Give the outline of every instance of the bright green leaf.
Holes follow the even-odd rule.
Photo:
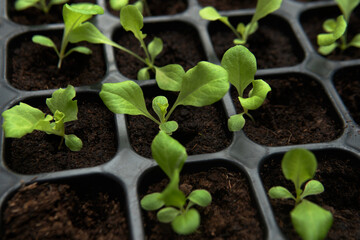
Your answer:
[[[327,46],[321,46],[318,48],[318,52],[323,55],[325,55],[325,56],[330,54],[335,48],[339,46],[339,44],[335,42],[335,43],[332,44]]]
[[[98,30],[93,24],[89,22],[85,22],[72,31],[69,35],[69,40],[71,43],[75,43],[83,41],[85,41],[96,44],[108,44],[114,47],[115,43],[109,39]]]
[[[215,8],[210,6],[207,6],[200,10],[199,13],[200,17],[206,20],[213,21],[219,20],[225,24],[225,25],[230,26],[231,26],[230,22],[229,22],[227,17],[223,16],[221,16]]]
[[[322,193],[324,191],[324,187],[323,187],[322,183],[316,180],[310,180],[310,181],[306,183],[303,193],[301,194],[301,198],[304,198],[311,195],[316,195]]]
[[[164,223],[168,223],[172,222],[175,218],[177,216],[181,213],[180,212],[179,210],[172,207],[168,207],[161,209],[157,214],[157,218],[160,222]]]
[[[352,12],[360,2],[360,0],[335,0],[337,3],[345,18],[348,23],[348,20],[349,22],[350,16]]]
[[[120,9],[128,4],[129,0],[110,0],[110,2],[109,2],[112,9],[116,10],[120,10]]]
[[[143,68],[142,68],[138,71],[137,78],[139,80],[146,80],[150,79],[149,68],[150,67],[145,67]]]
[[[120,18],[120,22],[123,27],[126,31],[131,31],[138,40],[143,39],[144,37],[141,31],[143,27],[143,17],[139,10],[134,6],[130,5],[127,5],[121,9]]]
[[[80,151],[83,145],[83,144],[80,138],[73,134],[69,134],[71,135],[65,135],[64,137],[65,141],[65,145],[72,151]]]
[[[179,174],[180,170],[177,170],[170,179],[169,183],[165,189],[161,194],[161,198],[165,203],[166,206],[172,206],[176,207],[180,209],[184,206],[186,202],[186,198],[184,194],[180,189],[179,191]]]
[[[178,215],[171,224],[172,227],[174,231],[178,234],[183,235],[187,235],[193,233],[199,227],[200,223],[200,215],[196,209],[190,209],[190,210],[181,215]]]
[[[243,23],[239,23],[237,26],[237,30],[236,28],[237,32],[239,32],[242,36],[244,34],[245,30],[245,24]]]
[[[157,193],[152,193],[145,196],[141,199],[140,203],[141,207],[145,210],[150,211],[156,210],[164,206],[165,203],[164,202],[161,198],[161,193],[155,192]]]
[[[300,204],[295,207],[291,212],[291,219],[294,227],[297,233],[305,240],[320,240],[325,238],[331,226],[333,221],[332,214],[328,211],[313,203],[304,199]]]
[[[360,48],[360,33],[358,34],[353,38],[349,44],[349,46],[351,46],[355,47]]]
[[[271,89],[270,87],[265,81],[261,80],[254,80],[253,83],[253,88],[249,94],[249,98],[245,98],[239,97],[239,100],[241,104],[245,109],[254,110],[260,107],[263,103],[264,102],[268,92],[272,90]]]
[[[281,4],[282,4],[282,0],[258,0],[257,3],[256,7],[256,11],[252,18],[251,22],[256,22],[263,18],[269,14],[275,11],[280,8]]]
[[[77,52],[83,54],[88,55],[92,54],[92,50],[86,47],[82,46],[79,46],[72,48],[66,53],[64,57],[65,57],[72,53],[73,52]]]
[[[245,120],[243,116],[244,113],[242,113],[240,114],[232,115],[228,120],[228,128],[229,130],[234,132],[236,131],[240,131],[244,126],[246,121]]]
[[[34,35],[32,38],[32,40],[33,42],[41,45],[46,47],[50,47],[55,49],[57,52],[57,48],[53,41],[49,38],[41,35]]]
[[[72,30],[77,28],[80,24],[91,18],[93,15],[102,14],[104,13],[104,10],[99,6],[95,4],[87,3],[75,3],[70,5],[66,4],[64,5],[63,10],[63,15],[65,27],[65,35],[68,35]]]
[[[52,5],[59,5],[67,2],[70,0],[51,0],[50,3]]]
[[[161,39],[157,37],[155,37],[148,45],[148,50],[152,60],[154,61],[154,60],[161,52],[163,48],[163,43]]]
[[[168,134],[169,135],[170,135],[178,129],[178,123],[175,121],[166,121],[168,122],[161,123],[159,127],[160,127],[160,131],[161,130]]]
[[[295,201],[295,197],[285,188],[281,186],[276,186],[271,188],[268,193],[271,198],[276,199],[280,199],[278,198],[285,199],[294,199]]]
[[[347,26],[347,24],[345,20],[343,14],[336,19],[336,26],[333,32],[320,34],[317,37],[317,42],[319,46],[327,46],[332,44],[344,34],[346,30]]]
[[[17,0],[15,3],[15,9],[18,11],[24,10],[25,9],[36,5],[39,0]]]
[[[323,28],[326,32],[330,33],[334,31],[336,28],[337,24],[335,19],[327,19],[323,24]]]
[[[208,191],[201,189],[197,190],[192,191],[188,197],[189,200],[194,203],[202,207],[206,207],[207,206],[211,203],[212,199],[211,195]]]
[[[183,77],[185,74],[185,72],[181,65],[175,64],[170,64],[163,67],[155,67],[156,74],[155,78],[158,85],[160,89],[170,91],[180,91],[182,83]]]
[[[166,97],[162,96],[158,96],[154,98],[152,102],[152,107],[154,111],[157,115],[162,123],[163,122],[165,121],[165,116],[167,112],[167,109],[169,105],[168,100]]]

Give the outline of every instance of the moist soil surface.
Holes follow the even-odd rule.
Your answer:
[[[170,15],[172,15],[177,14],[182,12],[185,11],[188,5],[186,0],[165,0],[167,1],[161,0],[145,0],[148,4],[150,9],[150,14],[147,10],[142,13],[144,17],[149,16]],[[120,13],[120,11],[116,11],[111,8],[109,2],[109,0],[106,0],[106,7],[111,14],[117,17],[119,17]],[[132,4],[138,0],[129,0],[130,4]]]
[[[46,172],[51,172],[72,169],[90,167],[102,164],[110,160],[115,154],[117,150],[117,140],[113,113],[109,111],[99,98],[97,94],[91,94],[81,95],[75,99],[78,99],[78,120],[67,123],[65,127],[66,134],[74,134],[82,140],[83,144],[83,148],[77,152],[70,151],[63,143],[58,150],[61,140],[60,136],[50,135],[40,131],[35,131],[19,139],[6,138],[4,152],[6,165],[12,170],[18,173],[25,174],[34,174]],[[26,101],[29,105],[40,109],[44,112],[48,114],[50,113],[45,104],[45,98],[33,99],[30,101]]]
[[[341,14],[340,10],[336,7],[328,7],[326,8],[319,8],[305,12],[300,18],[302,26],[310,41],[314,49],[317,51],[318,47],[317,42],[317,35],[321,33],[326,33],[322,28],[323,22],[327,19],[332,18],[336,19]],[[338,48],[325,58],[332,60],[347,60],[356,59],[360,58],[360,48],[352,47],[342,51]],[[359,33],[360,19],[360,6],[358,6],[353,12],[351,16],[347,30],[347,37],[349,43],[355,35]]]
[[[38,184],[35,183],[21,188],[7,203],[2,215],[2,219],[3,231],[0,236],[2,240],[29,239],[68,239],[77,240],[92,239],[96,240],[100,239],[113,240],[128,239],[129,235],[125,212],[123,203],[117,198],[102,190],[96,191],[83,186],[75,188],[67,184],[48,183]],[[91,191],[84,191],[85,188]],[[91,188],[95,186],[91,184]]]
[[[351,115],[355,122],[360,125],[360,80],[359,82],[360,76],[360,66],[355,66],[357,67],[346,68],[339,71],[334,74],[333,80],[336,88],[344,103],[350,112]]]
[[[201,224],[199,228],[195,233],[185,236],[176,235],[172,230],[170,224],[159,223],[156,217],[156,211],[149,212],[143,211],[144,226],[147,239],[190,239],[226,239],[230,240],[241,239],[263,239],[265,234],[262,228],[258,212],[255,206],[253,197],[251,195],[250,190],[246,176],[242,173],[237,171],[227,169],[223,167],[215,167],[208,170],[200,170],[195,172],[193,167],[191,172],[185,170],[181,173],[180,180],[180,189],[187,195],[192,191],[198,189],[204,189],[210,192],[212,196],[212,203],[208,206],[204,208],[198,208],[201,215]],[[167,179],[163,178],[143,190],[147,194],[158,192],[162,192],[168,183]]]
[[[345,152],[332,150],[330,151],[315,153],[318,161],[318,167],[314,179],[318,180],[324,185],[325,191],[317,196],[306,197],[307,199],[330,211],[333,215],[334,221],[326,239],[328,240],[351,239],[360,239],[360,177],[359,173],[360,169],[360,161],[353,156]],[[294,194],[294,187],[291,182],[285,179],[281,171],[281,160],[282,156],[277,157],[272,157],[265,161],[260,173],[267,192],[272,186],[284,186]],[[290,212],[294,206],[294,201],[290,200],[275,200],[271,199],[270,201],[274,211],[279,226],[288,239],[300,239],[297,235],[292,226],[290,216]]]
[[[343,131],[341,123],[334,109],[325,93],[320,85],[313,80],[302,75],[285,75],[264,79],[271,87],[272,91],[269,93],[265,102],[260,108],[254,111],[249,111],[255,120],[254,122],[247,118],[244,130],[245,134],[253,141],[260,144],[270,146],[276,146],[300,144],[328,142],[340,137]],[[232,98],[238,113],[242,112],[237,96],[236,90],[232,88]]]
[[[304,58],[304,54],[301,47],[297,41],[290,26],[283,20],[281,18],[269,15],[263,20],[259,20],[259,27],[257,31],[249,37],[246,47],[256,56],[258,69],[262,69],[279,67],[292,66],[301,62]],[[209,32],[216,55],[221,60],[225,51],[234,46],[233,41],[236,37],[232,31],[222,23],[217,21],[209,23]],[[229,19],[232,25],[236,27],[239,22],[247,23],[250,21],[250,17],[245,18],[233,17]]]
[[[180,127],[171,135],[186,147],[186,151],[190,155],[217,152],[224,149],[231,144],[232,135],[227,128],[227,119],[221,104],[216,103],[209,106],[202,107],[182,106],[178,106],[173,113],[169,120],[175,120]],[[127,118],[127,123],[128,133],[131,145],[137,153],[145,157],[151,158],[151,142],[159,131],[159,126],[151,120],[143,116],[129,116]],[[157,87],[143,88],[147,108],[152,115],[156,116],[151,107],[153,98],[161,95],[167,97],[169,101],[169,107],[170,109],[178,95],[172,92],[166,92],[159,90]]]
[[[146,45],[156,37],[162,39],[163,43],[163,49],[155,61],[155,65],[159,67],[169,64],[179,64],[186,70],[187,70],[195,66],[200,61],[207,59],[203,50],[201,42],[195,29],[185,23],[175,22],[170,22],[168,23],[164,23],[148,24],[144,26],[143,31],[147,36],[144,40]],[[130,55],[119,50],[115,50],[115,56],[117,67],[122,74],[128,78],[133,79],[137,79],[137,72],[146,65]],[[114,41],[128,49],[136,53],[142,57],[146,57],[138,41],[131,32],[126,32],[122,29],[116,32],[114,36]]]
[[[77,44],[75,46],[84,46],[92,49],[92,54],[88,55],[77,53],[72,53],[63,60],[61,68],[58,70],[58,57],[53,49],[36,44],[31,41],[32,36],[36,34],[44,35],[51,38],[59,48],[62,37],[62,31],[47,31],[45,32],[35,32],[23,34],[10,42],[8,49],[9,55],[7,73],[7,77],[10,84],[14,87],[18,89],[30,91],[36,90],[57,89],[55,88],[65,87],[70,84],[76,86],[90,85],[101,81],[106,71],[103,48],[101,45],[90,44],[85,42]],[[74,47],[71,43],[67,48]]]
[[[35,25],[55,23],[59,23],[63,22],[62,11],[64,5],[53,5],[48,13],[46,14],[42,11],[34,7],[28,8],[19,12],[15,8],[15,0],[7,0],[8,4],[8,15],[11,20],[17,23],[25,25]],[[96,3],[96,0],[69,0],[68,4],[85,2]],[[48,0],[45,2],[49,2]]]
[[[203,6],[203,7],[208,6],[212,6],[218,10],[231,10],[240,9],[251,8],[255,8],[256,6],[257,1],[255,0],[241,0],[243,1],[235,0],[220,0],[222,1],[216,0],[198,0],[199,4]]]

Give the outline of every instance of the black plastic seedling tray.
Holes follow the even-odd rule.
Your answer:
[[[302,147],[311,150],[321,159],[334,158],[340,161],[348,158],[358,172],[360,159],[360,127],[346,105],[335,86],[334,78],[340,73],[357,72],[357,78],[351,81],[360,81],[360,59],[332,60],[321,56],[317,53],[302,26],[302,18],[306,13],[334,7],[335,3],[331,1],[300,2],[288,0],[283,0],[282,8],[261,21],[266,26],[272,18],[285,23],[285,29],[290,31],[295,51],[295,61],[287,66],[259,66],[257,76],[264,79],[285,78],[289,76],[315,82],[310,87],[317,87],[319,92],[324,92],[326,100],[340,129],[337,135],[324,142],[313,142],[282,144],[262,144],[248,137],[248,130],[230,134],[230,142],[224,150],[199,154],[190,154],[183,172],[206,169],[212,166],[223,167],[241,172],[247,177],[251,197],[258,212],[263,239],[286,239],[285,234],[278,225],[267,191],[269,186],[280,185],[278,182],[264,183],[268,172],[265,168],[270,165],[269,161],[279,162],[283,154],[290,149]],[[127,116],[117,114],[114,118],[115,144],[116,150],[109,159],[96,166],[31,174],[22,174],[9,167],[6,160],[8,153],[7,141],[1,128],[0,201],[2,218],[8,201],[22,185],[34,182],[56,182],[79,186],[83,189],[107,190],[119,197],[124,204],[130,239],[145,239],[143,214],[139,202],[145,185],[154,178],[158,179],[159,172],[153,159],[139,155],[130,144]],[[13,86],[9,80],[9,46],[14,38],[34,32],[42,32],[62,29],[62,23],[35,25],[24,25],[13,22],[8,15],[8,1],[1,1],[0,6],[0,111],[2,112],[21,101],[28,101],[47,97],[56,89],[40,90],[21,90]],[[217,55],[211,34],[216,34],[220,25],[202,20],[198,14],[201,7],[197,0],[188,0],[186,11],[173,15],[163,15],[144,18],[145,27],[154,24],[164,24],[175,22],[181,26],[190,26],[197,33],[204,55],[199,58],[219,65],[220,59]],[[105,72],[103,77],[91,84],[75,86],[78,94],[94,98],[99,93],[102,83],[124,81],[129,79],[120,72],[116,62],[113,48],[104,45]],[[121,29],[118,17],[112,15],[106,7],[106,0],[97,0],[97,3],[105,9],[105,14],[95,17],[92,21],[108,38]],[[225,122],[229,115],[235,114],[236,110],[230,91],[218,105],[223,109]],[[232,20],[245,19],[255,11],[251,8],[220,11]],[[155,85],[154,79],[137,83],[144,88]],[[0,232],[4,232],[4,221],[0,220]],[[331,187],[325,187],[327,191],[332,191]],[[360,181],[355,184],[359,190]],[[148,27],[146,31],[151,31],[153,27]],[[259,62],[261,57],[255,54]],[[356,236],[360,238],[359,229]]]

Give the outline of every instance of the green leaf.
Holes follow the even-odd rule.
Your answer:
[[[286,179],[291,180],[294,184],[297,192],[298,192],[302,184],[306,181],[310,179],[314,176],[317,166],[317,162],[315,157],[313,153],[305,149],[292,149],[285,154],[282,160],[281,166],[283,172]]]
[[[239,97],[239,100],[244,109],[254,110],[260,107],[263,103],[264,102],[268,92],[272,90],[271,89],[270,87],[265,81],[261,80],[254,80],[253,83],[253,88],[249,94],[249,98],[245,98]]]
[[[335,0],[337,3],[345,18],[348,23],[348,20],[349,22],[350,16],[352,12],[360,2],[360,0]]]
[[[239,96],[243,97],[243,93],[245,89],[254,79],[255,74],[257,69],[255,56],[245,47],[241,45],[239,45],[231,48],[226,51],[222,58],[221,65],[225,68],[228,73],[230,83],[235,86],[238,92]]]
[[[69,134],[71,135],[65,135],[64,137],[65,141],[65,145],[72,151],[80,151],[83,145],[83,144],[80,138],[73,134]]]
[[[155,192],[157,193],[152,193],[145,196],[141,199],[140,204],[143,209],[149,211],[151,211],[159,209],[164,206],[165,203],[164,202],[161,198],[161,193]]]
[[[129,2],[129,0],[110,0],[110,2],[109,2],[112,9],[116,10],[120,10],[122,7],[126,6]]]
[[[263,18],[269,14],[275,11],[280,8],[281,4],[282,4],[282,0],[258,0],[257,3],[256,7],[256,11],[252,18],[251,22],[256,22]]]
[[[79,46],[72,48],[66,53],[64,57],[65,57],[72,53],[73,52],[77,52],[83,54],[88,55],[92,54],[92,50],[86,47],[82,46]]]
[[[141,31],[143,27],[143,17],[141,13],[135,6],[131,5],[127,5],[121,9],[120,18],[120,22],[123,27],[126,31],[131,31],[138,40],[144,39],[145,37]]]
[[[4,130],[5,136],[6,138],[10,137],[11,138],[20,138],[25,135],[32,132],[35,128],[39,121],[45,120],[45,114],[40,110],[29,105],[25,103],[20,102],[19,104],[7,110],[2,113],[2,117],[5,119],[2,126]]]
[[[163,43],[161,39],[157,37],[155,37],[148,45],[148,50],[152,60],[154,61],[155,58],[160,54],[163,49]]]
[[[119,114],[142,115],[149,117],[152,117],[146,108],[144,96],[142,91],[139,85],[132,81],[125,81],[118,83],[107,83],[103,84],[101,92],[100,91],[100,96],[106,106],[113,112]]]
[[[139,80],[146,80],[150,79],[149,68],[150,67],[145,67],[143,68],[142,68],[138,71],[137,78]]]
[[[70,33],[68,38],[71,43],[75,43],[83,41],[85,41],[96,44],[107,44],[112,46],[116,45],[114,42],[109,39],[98,30],[93,24],[89,22],[86,22],[80,25]]]
[[[170,64],[163,67],[155,67],[156,74],[155,78],[158,85],[160,89],[170,91],[180,91],[183,79],[185,72],[181,65],[175,64]]]
[[[271,188],[268,193],[271,198],[276,199],[280,199],[278,198],[285,199],[294,199],[295,201],[295,197],[285,188],[281,186],[276,186]]]
[[[323,29],[327,32],[329,33],[333,32],[336,28],[337,24],[335,19],[326,19],[328,20],[324,21],[323,25]]]
[[[175,218],[177,216],[180,214],[181,214],[179,210],[172,207],[168,207],[161,209],[157,214],[157,218],[160,222],[164,223],[168,223],[172,222]]]
[[[178,234],[183,235],[187,235],[192,233],[196,231],[200,224],[200,215],[196,209],[190,209],[190,210],[181,215],[179,215],[172,221],[171,225],[174,231]]]
[[[161,194],[161,198],[165,203],[166,206],[173,206],[178,208],[181,209],[183,208],[186,202],[186,198],[184,194],[180,189],[179,191],[179,172],[181,171],[176,171],[172,177],[171,176],[170,181],[169,183],[165,189]]]
[[[153,141],[151,145],[152,154],[154,159],[155,159],[159,166],[170,179],[171,179],[176,171],[180,172],[186,159],[187,159],[187,155],[185,147],[183,146],[176,140],[164,132],[160,131],[156,136]]]
[[[139,11],[141,13],[145,12],[144,11],[144,7],[143,0],[139,0],[134,3],[133,4]]]
[[[246,121],[245,120],[243,116],[244,113],[239,114],[233,115],[228,119],[228,127],[229,131],[234,131],[232,132],[239,131],[244,127]]]
[[[54,115],[57,110],[65,114],[64,122],[67,122],[77,120],[78,107],[77,106],[77,100],[71,100],[75,97],[76,93],[74,87],[70,85],[69,84],[65,90],[61,88],[57,90],[53,93],[51,98],[46,98],[46,103],[49,108]]]
[[[211,203],[212,199],[211,195],[208,191],[201,189],[197,190],[192,191],[188,197],[189,200],[194,203],[202,207],[206,207],[207,206]]]
[[[333,32],[329,33],[326,33],[318,34],[317,38],[317,42],[319,46],[327,46],[332,44],[344,34],[346,30],[347,26],[347,24],[345,20],[343,15],[341,15],[337,18],[336,22],[336,26]]]
[[[68,35],[72,30],[77,28],[80,24],[91,18],[94,15],[101,14],[105,13],[104,12],[103,8],[95,4],[89,3],[74,3],[70,5],[66,4],[65,4],[63,8],[63,15],[65,27],[65,35]]]
[[[240,22],[237,26],[237,30],[236,28],[237,32],[239,32],[242,36],[244,34],[245,30],[245,24],[241,22],[241,24]]]
[[[50,5],[58,5],[63,4],[69,1],[70,0],[51,0],[50,3]]]
[[[225,69],[220,66],[207,62],[201,61],[197,65],[186,72],[183,78],[183,81],[179,95],[176,101],[175,105],[189,105],[199,107],[212,104],[213,103],[220,100],[227,92],[229,88],[228,75]]]
[[[316,195],[322,193],[324,191],[324,187],[323,187],[322,183],[316,180],[311,180],[305,185],[303,193],[302,192],[301,197],[302,199],[310,195]]]
[[[325,55],[325,56],[330,54],[335,48],[339,46],[339,44],[335,42],[336,43],[334,43],[330,45],[325,46],[321,46],[318,48],[318,52],[323,55]]]
[[[355,36],[348,45],[351,46],[355,47],[360,48],[360,33],[356,35]]]
[[[232,27],[229,21],[228,22],[228,17],[222,16],[221,16],[215,8],[210,6],[207,6],[200,10],[199,13],[200,17],[206,20],[210,21],[214,21],[218,20],[222,22],[226,25],[232,28]]]
[[[24,10],[25,9],[36,5],[36,3],[40,0],[17,0],[15,3],[15,9],[18,11]]]
[[[167,122],[161,123],[159,127],[161,128],[159,129],[163,131],[167,134],[170,135],[178,129],[178,123],[175,121],[169,121]]]
[[[53,48],[58,56],[59,54],[58,50],[55,44],[50,38],[40,35],[35,35],[32,37],[32,41],[37,44],[39,44],[43,46]]]
[[[296,232],[300,235],[302,239],[307,240],[319,240],[325,238],[333,222],[332,214],[328,211],[313,203],[304,199],[300,204],[295,207],[291,212],[291,219]]]
[[[154,98],[152,102],[152,107],[154,111],[157,115],[162,123],[163,122],[165,121],[165,116],[167,112],[167,109],[169,105],[168,100],[166,97],[162,96],[158,96]]]

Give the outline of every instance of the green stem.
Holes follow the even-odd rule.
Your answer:
[[[124,47],[123,47],[120,45],[113,42],[114,43],[111,43],[112,46],[118,49],[131,55],[137,59],[150,67],[148,63],[146,62],[147,61],[135,53],[130,50],[129,50]]]
[[[62,136],[61,139],[60,143],[58,147],[58,150],[60,150],[64,141],[64,136]]]

